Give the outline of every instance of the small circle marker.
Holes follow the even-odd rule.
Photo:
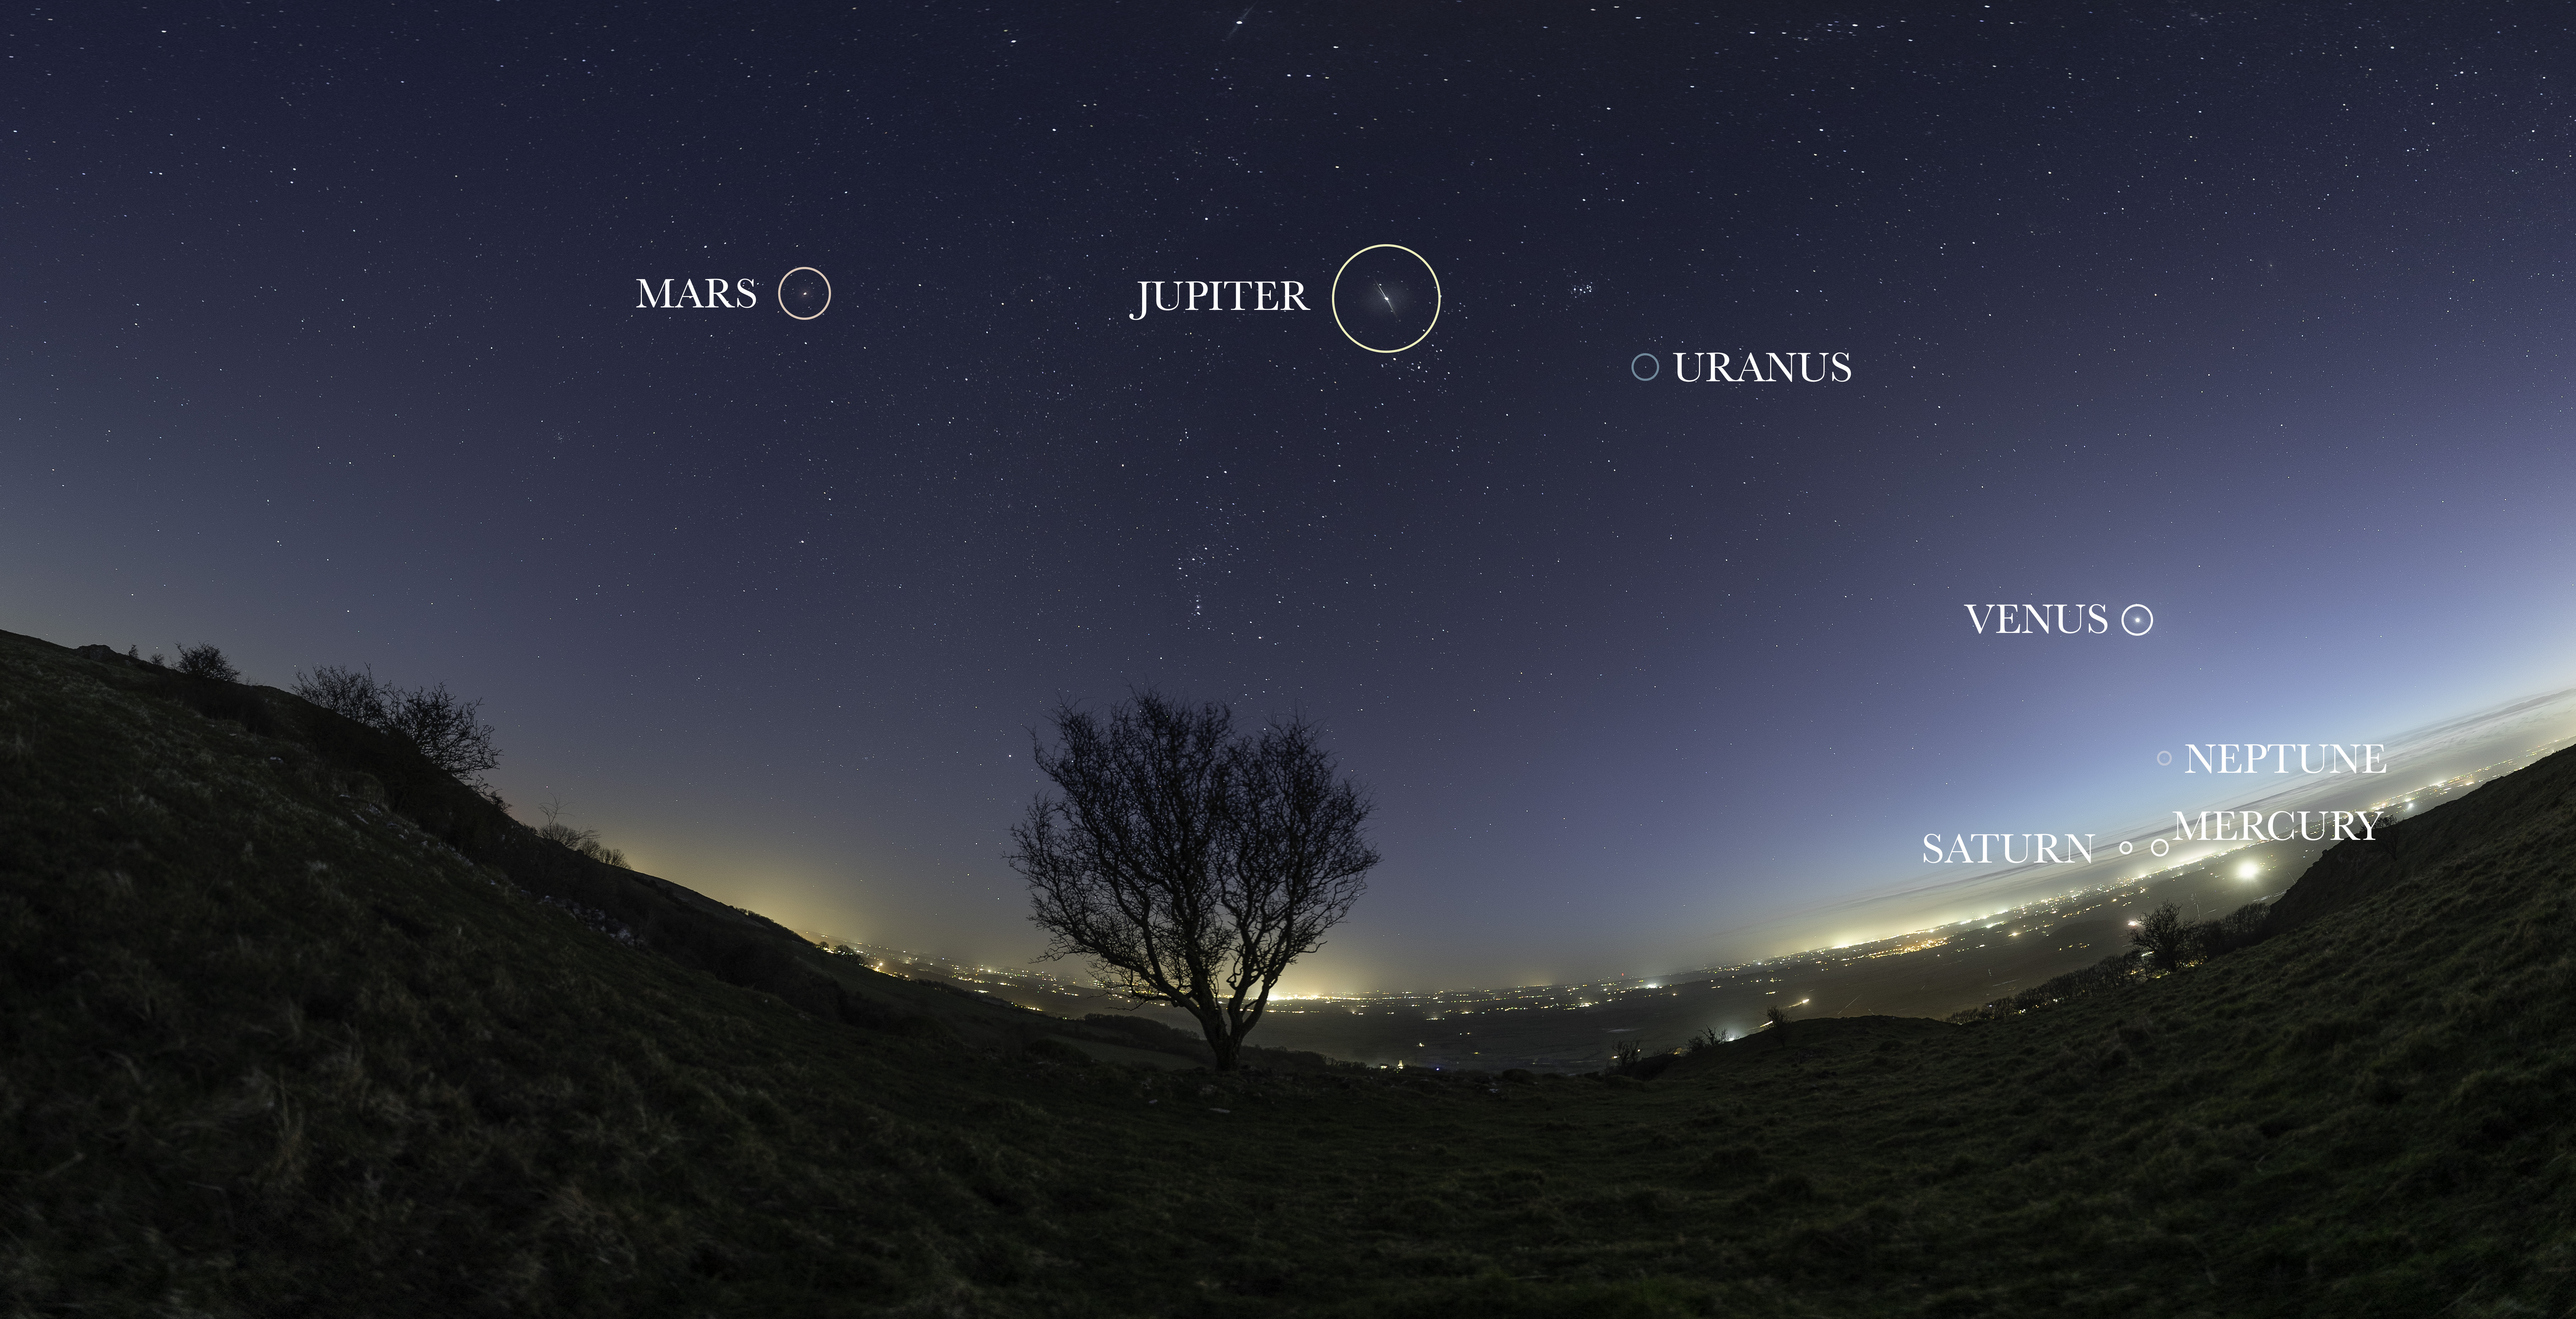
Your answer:
[[[1660,370],[1660,357],[1653,353],[1641,353],[1632,358],[1630,366],[1632,377],[1640,381],[1652,381],[1658,377]],[[1647,374],[1638,375],[1635,368],[1640,361],[1646,362],[1651,368]]]
[[[832,293],[828,277],[818,270],[809,266],[801,266],[787,271],[777,283],[778,299],[781,310],[795,319],[807,321],[817,318],[829,309]],[[813,273],[823,282],[825,294],[823,305],[809,315],[799,315],[787,307],[784,298],[784,291],[787,281],[799,271]]]
[[[2157,763],[2161,766],[2169,766],[2171,762],[2171,756],[2169,751],[2160,751],[2157,755]]]
[[[2132,604],[2122,611],[2121,622],[2124,632],[2132,636],[2143,636],[2153,628],[2155,620],[2151,609],[2143,604]],[[2133,627],[2132,622],[2142,618],[2142,624]]]

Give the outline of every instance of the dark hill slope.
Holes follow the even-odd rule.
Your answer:
[[[434,783],[363,727],[333,728],[289,697],[90,661],[20,638],[0,638],[0,1297],[8,1314],[78,1312],[385,1314],[547,1311],[622,1313],[656,1295],[756,1295],[777,1283],[759,1264],[781,1246],[803,1249],[800,1283],[865,1296],[954,1274],[949,1261],[1017,1252],[968,1228],[1024,1192],[1018,1152],[956,1123],[990,1109],[1017,1127],[1021,1106],[939,1078],[951,1037],[1002,1039],[983,1019],[1027,1015],[893,980],[858,991],[798,961],[795,937],[675,886],[594,863],[529,836],[464,788]],[[532,890],[610,910],[668,957],[603,937]],[[935,1016],[905,993],[957,1004]]]
[[[2322,855],[2274,905],[2266,921],[2271,932],[2285,931],[2358,904],[2509,836],[2521,836],[2540,825],[2541,835],[2528,838],[2519,856],[2542,862],[2554,844],[2544,822],[2567,817],[2576,796],[2576,748],[2555,754],[2414,817],[2377,827],[2371,841],[2343,841]]]
[[[249,781],[393,816],[473,864],[493,867],[516,888],[592,915],[593,924],[622,928],[643,946],[675,962],[745,987],[761,989],[826,1020],[874,1021],[931,1016],[952,1032],[987,1042],[1024,1033],[1017,1013],[947,988],[878,974],[853,959],[828,956],[782,926],[665,880],[610,865],[539,838],[488,799],[451,778],[398,740],[276,689],[193,678],[92,645],[74,653],[35,638],[0,632],[0,673],[33,696],[83,694],[85,709],[114,704],[173,717],[192,711],[219,729],[252,736],[271,765]],[[64,780],[86,763],[55,754],[44,780],[78,792],[101,790],[95,779]],[[186,801],[167,806],[193,815]]]
[[[2576,1108],[2569,881],[2576,827],[2566,796],[2540,793],[2386,887],[2251,949],[2132,989],[1972,1026],[1889,1018],[1814,1021],[1686,1059],[1653,1081],[1423,1077],[1173,1077],[1029,1052],[905,1035],[897,1017],[813,1012],[594,932],[409,818],[298,766],[292,729],[259,730],[56,649],[0,643],[0,1306],[8,1313],[175,1315],[2389,1315],[2566,1313],[2576,1272],[2567,1115]]]

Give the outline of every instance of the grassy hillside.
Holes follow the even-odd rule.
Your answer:
[[[2346,861],[2295,907],[2304,922],[2261,945],[2135,988],[1967,1027],[1898,1017],[1818,1021],[1686,1058],[1653,1080],[1312,1072],[1223,1078],[1093,1061],[1065,1043],[1088,1030],[866,973],[694,894],[542,846],[280,694],[206,685],[0,635],[0,1301],[14,1314],[1825,1315],[2532,1314],[2576,1304],[2566,1113],[2576,1098],[2568,880],[2576,848],[2576,758],[2560,755],[2398,827],[2396,874]]]

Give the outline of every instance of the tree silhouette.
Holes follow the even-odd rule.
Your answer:
[[[213,643],[202,643],[193,647],[180,642],[177,646],[178,662],[176,667],[179,672],[193,676],[229,683],[240,682],[240,675],[237,669]]]
[[[2156,969],[2161,971],[2177,969],[2184,964],[2193,941],[2193,932],[2175,904],[2168,902],[2147,915],[2130,935],[2130,942],[2152,958]]]
[[[482,785],[481,774],[497,766],[499,757],[494,741],[495,728],[479,721],[480,700],[465,700],[451,694],[443,684],[408,691],[373,679],[372,672],[325,665],[309,676],[298,671],[293,692],[306,700],[395,737],[413,746],[436,767],[468,785]]]
[[[1220,1071],[1235,1070],[1243,1038],[1260,1020],[1274,986],[1294,959],[1314,950],[1364,892],[1364,875],[1379,860],[1360,833],[1374,806],[1358,785],[1343,777],[1302,716],[1238,735],[1223,704],[1181,705],[1148,689],[1102,718],[1064,704],[1051,714],[1058,747],[1036,746],[1036,764],[1061,794],[1037,796],[1025,821],[1013,827],[1011,865],[1029,882],[1034,922],[1051,935],[1046,957],[1086,957],[1116,991],[1140,1003],[1163,1002],[1185,1009],[1198,1019]]]

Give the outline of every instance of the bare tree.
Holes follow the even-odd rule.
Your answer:
[[[2178,970],[2185,962],[2195,940],[2192,928],[2183,919],[2176,904],[2168,902],[2146,915],[2129,937],[2132,944],[2152,957],[2155,971]]]
[[[1111,986],[1134,1001],[1170,1003],[1197,1017],[1221,1072],[1236,1069],[1243,1039],[1262,1018],[1271,991],[1294,959],[1314,950],[1364,893],[1364,876],[1379,860],[1360,832],[1374,807],[1361,787],[1341,777],[1310,723],[1297,717],[1239,736],[1224,705],[1185,706],[1145,690],[1103,719],[1066,704],[1052,713],[1058,748],[1038,743],[1035,760],[1062,795],[1040,795],[1011,835],[1017,849],[1008,859],[1030,885],[1034,922],[1051,935],[1046,957],[1087,957]]]
[[[240,672],[215,645],[206,642],[192,647],[182,643],[177,645],[178,660],[177,669],[181,673],[228,683],[240,682]]]
[[[299,697],[409,743],[439,769],[465,783],[480,786],[481,774],[499,764],[493,727],[478,720],[480,701],[466,701],[452,695],[443,684],[409,691],[374,679],[371,672],[326,665],[318,667],[309,678],[299,670],[293,690]]]
[[[464,783],[480,783],[482,773],[498,766],[498,753],[493,741],[495,728],[478,720],[480,700],[466,701],[451,695],[442,683],[435,686],[396,694],[389,690],[387,731],[413,745],[434,765]]]
[[[308,676],[299,670],[292,689],[296,695],[316,705],[370,727],[382,729],[386,724],[385,690],[373,679],[371,667],[365,671],[324,664]]]
[[[621,850],[604,845],[597,828],[577,827],[563,820],[564,806],[559,797],[538,807],[546,822],[534,831],[539,837],[566,847],[591,858],[617,867],[631,869]]]

